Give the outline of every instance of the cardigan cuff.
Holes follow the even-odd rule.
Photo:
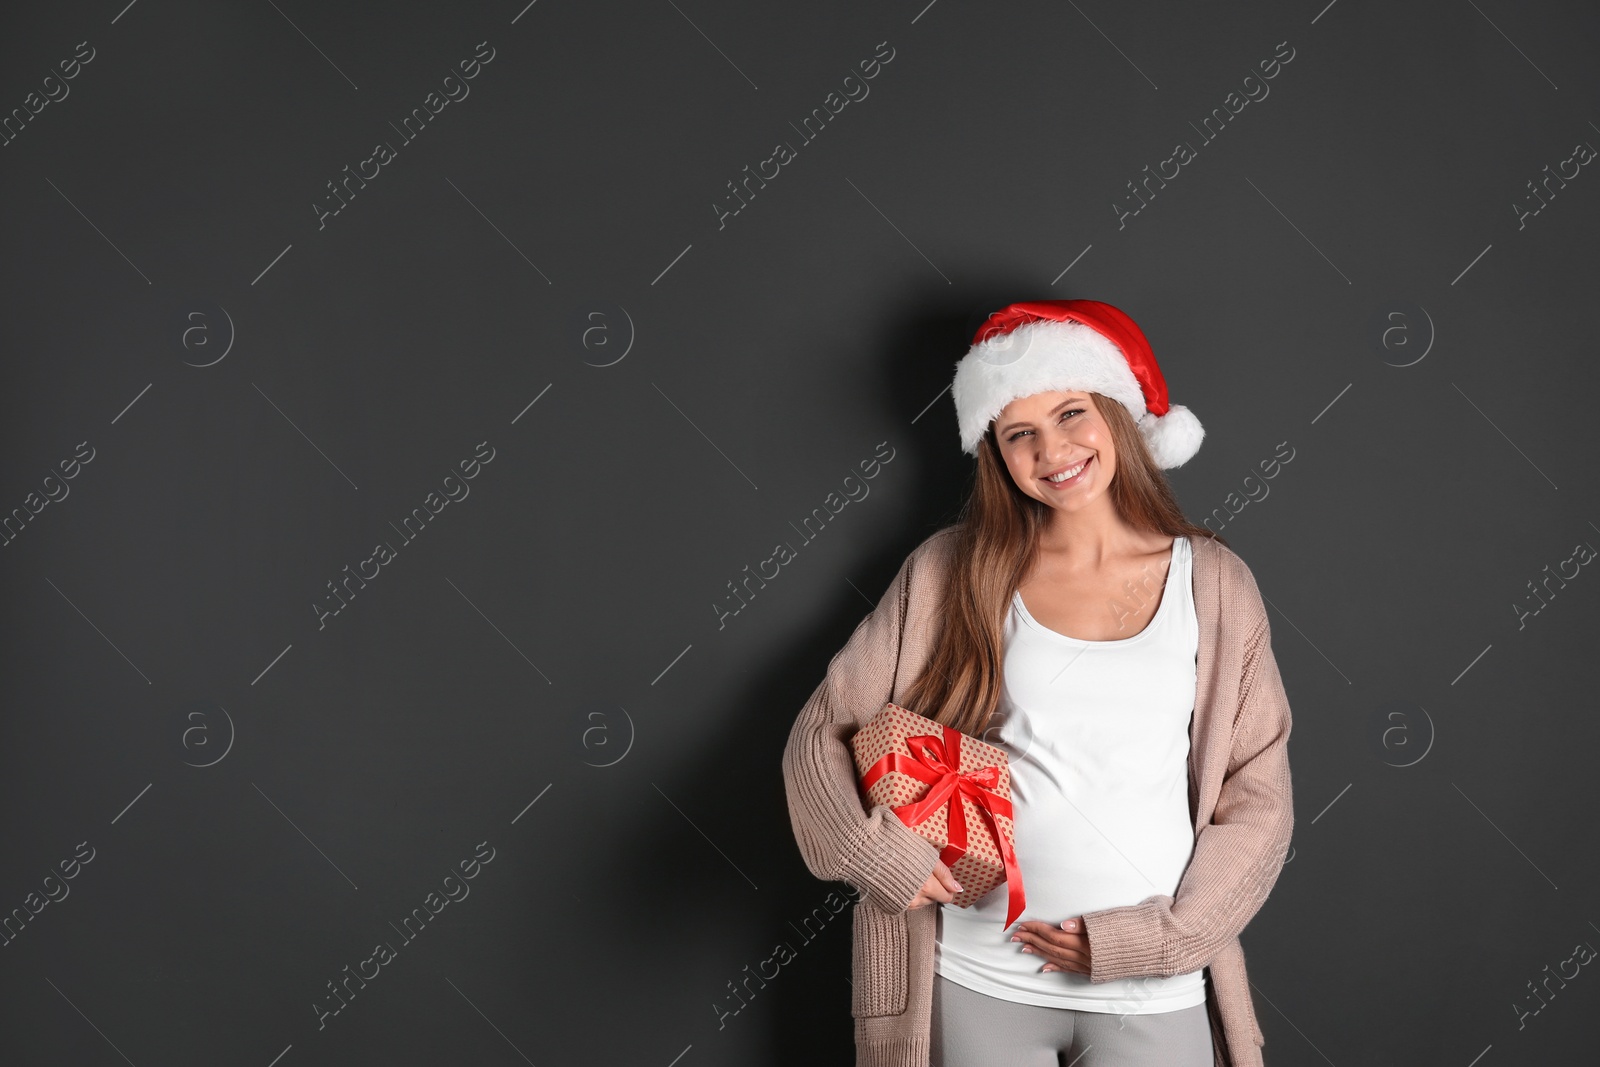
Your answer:
[[[907,828],[887,806],[879,805],[876,833],[869,833],[855,852],[846,857],[841,872],[841,877],[871,899],[881,909],[890,913],[902,913],[932,873],[940,853],[933,844]]]
[[[1083,922],[1090,946],[1090,982],[1096,983],[1142,976],[1171,977],[1171,946],[1162,939],[1155,904],[1142,904],[1088,913],[1083,916]]]

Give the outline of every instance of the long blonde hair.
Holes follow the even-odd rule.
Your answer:
[[[1053,509],[1020,491],[1001,457],[992,423],[979,444],[973,484],[958,518],[940,630],[927,667],[909,689],[903,702],[911,709],[974,737],[984,733],[1000,699],[1004,621],[1013,595],[1033,563]],[[1162,470],[1154,462],[1132,416],[1120,402],[1091,391],[1092,402],[1108,426],[1115,451],[1116,467],[1107,491],[1119,516],[1135,528],[1172,536],[1207,537],[1226,545],[1225,539],[1185,518]]]

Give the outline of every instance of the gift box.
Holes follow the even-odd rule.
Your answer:
[[[1009,769],[1004,751],[889,701],[853,736],[851,742],[860,784],[868,808],[881,804],[889,806],[907,827],[940,849],[940,857],[962,888],[952,902],[958,907],[969,907],[1004,881],[1008,884],[1008,928],[1025,908],[1025,893],[1015,855]]]

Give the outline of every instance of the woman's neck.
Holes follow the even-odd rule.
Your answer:
[[[1057,511],[1040,537],[1039,550],[1042,555],[1069,562],[1072,566],[1098,568],[1107,560],[1147,553],[1158,549],[1157,541],[1164,543],[1171,539],[1133,526],[1125,521],[1110,504],[1109,499],[1101,498],[1104,506],[1073,512]]]

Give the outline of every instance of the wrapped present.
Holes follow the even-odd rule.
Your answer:
[[[962,888],[952,902],[958,907],[969,907],[1004,881],[1008,886],[1007,928],[1018,919],[1025,906],[1025,894],[1015,854],[1009,771],[1004,751],[889,701],[853,736],[851,742],[860,783],[869,808],[881,804],[889,806],[907,827],[940,849],[940,857]]]

